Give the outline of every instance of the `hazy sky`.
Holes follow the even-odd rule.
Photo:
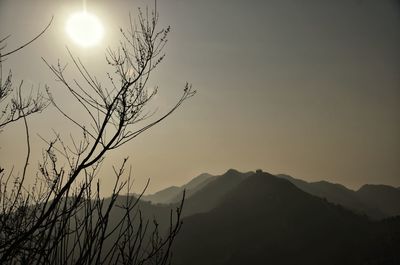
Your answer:
[[[311,181],[324,179],[357,188],[363,183],[383,183],[400,187],[400,1],[344,0],[340,1],[316,0],[243,1],[233,0],[159,0],[160,26],[171,25],[172,29],[166,50],[167,58],[153,76],[152,84],[159,84],[160,92],[152,105],[158,107],[160,112],[167,110],[179,96],[187,80],[199,91],[197,95],[164,122],[107,157],[117,165],[125,155],[130,157],[138,187],[142,186],[147,176],[151,178],[150,192],[171,185],[180,185],[201,172],[219,174],[232,167],[244,171],[260,168],[272,173],[285,173]],[[69,47],[102,81],[108,69],[104,59],[105,47],[116,44],[119,38],[118,27],[127,25],[129,11],[135,11],[138,6],[152,5],[153,1],[87,1],[88,10],[98,16],[105,26],[105,36],[103,42],[95,48],[85,49],[76,46],[65,33],[65,22],[70,14],[81,9],[81,1],[0,1],[0,36],[12,34],[7,47],[16,47],[40,31],[54,14],[54,23],[44,36],[22,51],[8,58],[3,67],[13,70],[15,83],[24,78],[27,87],[48,84],[59,102],[73,115],[78,115],[72,98],[66,96],[65,89],[57,82],[41,60],[41,55],[54,64],[58,58],[67,63],[65,46]],[[51,137],[48,129],[52,128],[67,135],[77,131],[52,108],[48,108],[45,112],[30,119],[34,147],[30,168],[35,169],[43,144],[35,134]],[[2,164],[19,166],[24,149],[22,124],[17,124],[5,129],[0,135],[0,155]],[[113,178],[105,175],[101,180],[106,191]],[[68,72],[72,78],[76,73],[70,65]],[[104,174],[110,171],[110,164],[104,164]]]

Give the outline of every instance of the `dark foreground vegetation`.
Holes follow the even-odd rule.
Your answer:
[[[107,50],[106,63],[110,68],[103,78],[99,79],[92,75],[82,62],[67,50],[76,75],[72,80],[66,77],[67,63],[58,62],[53,64],[43,58],[44,63],[49,67],[49,72],[70,95],[78,111],[70,114],[60,106],[61,99],[53,97],[52,88],[46,86],[46,92],[33,90],[27,92],[22,81],[16,85],[11,70],[3,77],[3,67],[6,60],[43,35],[51,25],[52,21],[36,36],[19,47],[7,49],[7,41],[11,34],[0,39],[0,131],[7,129],[9,124],[23,122],[26,137],[15,141],[26,143],[27,151],[21,155],[23,170],[16,170],[13,165],[0,165],[0,264],[169,264],[171,246],[181,226],[181,204],[167,211],[168,229],[159,226],[153,217],[144,218],[139,206],[139,197],[121,197],[120,194],[129,194],[132,187],[131,171],[126,159],[114,163],[114,176],[101,176],[114,179],[114,183],[110,199],[100,198],[100,186],[101,166],[109,153],[119,148],[162,121],[176,110],[186,100],[196,93],[187,83],[176,103],[166,112],[158,114],[147,105],[155,97],[158,87],[152,88],[147,85],[151,74],[164,58],[163,50],[170,28],[157,29],[159,15],[156,10],[139,10],[137,18],[131,19],[128,30],[121,29],[122,39],[118,48]],[[76,129],[66,133],[54,131],[52,140],[40,137],[44,144],[41,161],[31,162],[31,134],[29,124],[29,116],[49,110],[49,105]],[[28,165],[38,165],[37,169]]]

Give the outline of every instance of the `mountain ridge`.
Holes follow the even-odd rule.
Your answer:
[[[389,264],[400,257],[396,252],[400,236],[396,233],[395,242],[386,243],[388,235],[392,235],[392,231],[386,227],[380,227],[376,228],[377,224],[358,214],[303,191],[287,180],[275,176],[265,172],[258,172],[244,179],[242,183],[229,191],[215,208],[207,212],[195,214],[184,219],[184,225],[174,247],[175,259],[175,264],[190,264],[194,265],[207,264],[274,264],[364,264],[368,261],[384,259],[384,263],[375,264]],[[399,231],[400,223],[394,218],[394,230]],[[196,242],[196,246],[201,246],[201,252],[197,247],[193,247],[189,242]],[[385,247],[379,244],[386,242]]]
[[[328,200],[329,202],[340,205],[358,213],[366,215],[374,220],[378,220],[392,216],[400,215],[400,189],[387,185],[379,185],[365,184],[358,190],[352,190],[341,184],[337,183],[332,183],[324,180],[312,182],[308,182],[304,180],[295,178],[289,175],[283,174],[277,174],[276,176],[287,180],[294,184],[295,186],[308,193]],[[142,199],[153,203],[170,204],[176,204],[182,199],[182,195],[184,188],[186,191],[186,202],[196,210],[189,210],[187,214],[193,214],[199,212],[206,211],[212,208],[217,198],[221,198],[228,189],[220,188],[220,194],[216,195],[218,188],[209,188],[215,185],[223,185],[218,183],[210,184],[216,181],[221,177],[226,178],[227,175],[231,175],[236,179],[225,180],[228,187],[238,185],[242,180],[236,176],[243,174],[248,176],[254,173],[253,171],[242,173],[235,169],[231,168],[221,175],[213,175],[205,173],[199,175],[180,187],[172,186],[150,195],[144,195]],[[202,194],[202,190],[211,184],[207,189],[214,189],[211,198],[205,194],[196,196],[203,196],[203,202],[192,202],[197,199],[189,199],[198,193]],[[382,197],[387,199],[384,201],[380,201]],[[385,193],[392,193],[386,197]]]

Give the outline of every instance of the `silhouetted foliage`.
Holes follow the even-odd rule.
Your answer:
[[[0,121],[0,131],[7,125],[20,119],[22,119],[34,113],[41,112],[48,105],[47,101],[38,90],[35,94],[32,88],[28,96],[22,96],[22,89],[23,81],[21,81],[16,91],[14,91],[12,80],[12,71],[10,70],[4,79],[3,74],[3,63],[7,58],[9,56],[21,50],[36,40],[45,33],[50,26],[53,20],[53,17],[46,27],[35,37],[26,43],[15,49],[6,52],[7,45],[6,41],[12,36],[10,35],[0,39],[0,102],[1,106]]]
[[[101,84],[89,72],[79,59],[68,50],[71,59],[81,77],[85,80],[85,84],[81,84],[74,80],[70,81],[64,76],[65,68],[60,62],[55,66],[43,59],[59,81],[83,108],[89,121],[88,125],[82,123],[63,110],[52,95],[50,88],[46,87],[48,101],[39,93],[24,99],[19,85],[16,99],[5,105],[0,128],[21,118],[24,120],[28,147],[27,156],[22,176],[2,169],[0,175],[0,264],[165,264],[169,262],[171,245],[181,226],[181,212],[183,205],[183,198],[175,213],[170,211],[170,225],[168,231],[161,231],[156,220],[152,223],[143,219],[141,212],[137,207],[140,197],[126,196],[122,202],[118,196],[123,190],[130,194],[132,184],[131,177],[131,168],[126,172],[126,158],[119,167],[114,167],[115,180],[111,196],[106,202],[100,195],[99,170],[108,152],[121,146],[166,118],[186,100],[196,93],[187,83],[182,94],[175,105],[167,112],[151,122],[145,108],[157,92],[157,88],[149,89],[147,85],[150,75],[164,57],[162,51],[167,39],[169,28],[157,30],[158,15],[157,10],[150,12],[147,8],[144,13],[139,9],[137,23],[130,18],[130,27],[128,31],[121,30],[123,40],[117,50],[108,50],[107,63],[114,69],[115,75],[108,74],[109,87]],[[30,152],[29,127],[25,118],[30,114],[42,111],[49,102],[69,121],[82,131],[81,139],[72,138],[69,145],[57,132],[53,140],[44,140],[48,146],[43,152],[43,158],[39,165],[34,185],[30,188],[25,187],[24,183]],[[11,71],[5,82],[1,82],[1,100],[5,99],[12,93]],[[124,213],[110,225],[110,217],[112,210],[118,208]],[[1,58],[19,50],[23,47],[4,54]],[[43,34],[50,24],[41,33],[28,44]]]

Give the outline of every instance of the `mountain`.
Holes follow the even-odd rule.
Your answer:
[[[148,201],[154,204],[164,204],[177,203],[182,199],[183,191],[186,190],[186,198],[188,198],[200,189],[215,177],[207,173],[204,173],[194,178],[190,181],[184,185],[179,187],[173,186],[166,188],[153,194],[148,195],[144,195],[140,198],[144,201]]]
[[[160,204],[154,204],[150,202],[141,200],[137,201],[136,197],[132,196],[126,196],[120,195],[114,204],[119,207],[114,207],[110,213],[111,217],[109,221],[110,227],[114,227],[122,218],[126,213],[124,206],[126,206],[128,201],[136,202],[136,205],[133,209],[133,212],[137,213],[139,209],[142,218],[144,222],[150,221],[151,224],[155,219],[160,226],[160,230],[165,230],[169,225],[170,210],[175,208],[168,205]],[[103,205],[103,211],[105,211],[109,205],[110,201],[110,198],[105,198]],[[137,220],[140,218],[136,218]]]
[[[395,218],[381,222],[371,222],[366,217],[356,214],[337,205],[332,204],[325,200],[307,193],[301,190],[287,180],[259,171],[254,174],[243,179],[240,185],[235,185],[223,196],[212,210],[185,218],[182,229],[176,240],[173,250],[173,264],[197,265],[204,264],[210,265],[261,264],[353,264],[396,264],[400,259],[400,220]],[[204,187],[215,183],[218,179]]]
[[[153,194],[147,195],[142,195],[141,199],[144,201],[152,202],[154,204],[163,204],[168,203],[172,200],[176,198],[182,191],[183,190],[179,187],[175,186],[171,186],[171,187],[166,188]]]
[[[360,197],[358,193],[345,187],[345,186],[338,184],[331,183],[326,181],[308,182],[298,179],[292,177],[284,174],[279,174],[278,177],[286,179],[292,183],[300,189],[308,193],[322,198],[326,198],[330,202],[335,204],[339,204],[358,213],[366,215],[373,219],[383,219],[381,218],[393,216],[384,212],[376,205],[370,203],[364,199]],[[400,204],[400,199],[396,201]]]
[[[366,204],[370,205],[379,209],[387,216],[391,216],[400,215],[400,190],[390,186],[384,185],[372,185],[368,184],[361,187],[356,193],[360,200]]]
[[[186,216],[192,215],[198,213],[206,212],[214,208],[222,199],[228,192],[235,188],[247,177],[255,172],[250,172],[242,173],[238,171],[230,168],[227,172],[220,176],[216,176],[210,181],[190,197],[185,200],[183,215]]]
[[[275,176],[261,171],[242,173],[232,168],[220,176],[205,175],[182,186],[199,189],[185,201],[183,212],[183,226],[172,246],[173,256],[172,265],[219,265],[262,264],[287,265],[292,264],[356,265],[367,264],[400,264],[400,216],[377,221],[372,221],[366,217],[330,201],[339,201],[343,203],[353,200],[370,205],[374,205],[388,214],[394,214],[397,210],[395,202],[398,198],[397,188],[381,185],[365,185],[357,191],[353,191],[341,185],[323,181],[310,183],[287,176]],[[145,244],[150,243],[151,233],[157,225],[162,236],[166,235],[170,221],[170,214],[177,204],[156,204],[146,201],[139,201],[132,213],[134,230],[141,226],[140,215],[147,229],[143,236]],[[109,233],[126,213],[122,207],[113,207],[108,224]],[[115,245],[117,234],[111,234],[104,243],[104,254]],[[135,200],[135,196],[119,196],[116,205],[122,205],[129,199]],[[107,209],[111,198],[105,198],[102,210]],[[98,216],[94,212],[94,221]]]
[[[400,189],[384,185],[365,185],[358,191],[351,190],[340,184],[331,183],[326,181],[308,182],[283,174],[277,174],[278,177],[288,180],[300,189],[308,193],[325,199],[332,203],[341,205],[360,214],[367,215],[370,219],[378,220],[392,216],[400,215]],[[150,195],[143,195],[142,200],[151,202],[154,204],[171,204],[176,205],[182,198],[183,190],[186,190],[186,200],[185,215],[208,211],[213,208],[220,197],[243,180],[245,176],[251,175],[253,172],[242,173],[233,169],[229,169],[226,173],[219,176],[214,176],[207,173],[203,173],[180,187],[172,186]],[[193,199],[189,199],[198,192],[199,194]],[[221,178],[223,179],[216,182],[215,181]],[[240,177],[241,173],[245,175]],[[205,191],[202,190],[207,187]]]
[[[308,193],[325,199],[332,203],[341,205],[358,213],[366,215],[371,219],[378,220],[392,216],[400,215],[400,190],[391,186],[379,185],[365,185],[358,191],[351,190],[340,184],[331,183],[326,181],[308,182],[283,174],[277,174],[278,177],[288,180],[300,189]],[[255,173],[253,172],[242,173],[233,169],[229,169],[226,173],[219,176],[214,176],[207,173],[203,173],[180,187],[172,186],[153,194],[141,196],[143,201],[149,201],[155,204],[178,204],[182,198],[183,190],[186,190],[185,216],[193,214],[207,211],[213,208],[220,198],[233,187],[237,186],[245,177]],[[194,199],[190,198],[196,195]]]
[[[187,199],[194,195],[197,192],[203,188],[209,183],[216,179],[219,176],[214,176],[207,173],[203,173],[186,184],[181,187],[181,191],[175,198],[170,201],[170,203],[174,203],[179,202],[182,198],[182,193],[184,189],[185,191],[185,198]]]
[[[190,181],[184,185],[182,187],[188,190],[190,190],[198,188],[198,186],[203,185],[205,184],[203,183],[208,183],[208,181],[214,177],[214,176],[207,173],[204,173],[194,178]]]
[[[214,207],[224,195],[234,187],[240,184],[243,179],[255,172],[250,172],[242,173],[234,169],[230,169],[221,175],[214,176],[207,173],[203,173],[180,187],[173,186],[150,195],[146,195],[142,196],[141,200],[150,202],[154,204],[160,203],[163,204],[170,204],[175,207],[181,201],[183,190],[186,191],[184,211],[183,210],[183,215],[187,216],[196,213],[208,211]]]

